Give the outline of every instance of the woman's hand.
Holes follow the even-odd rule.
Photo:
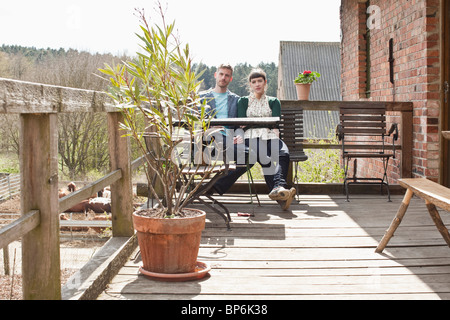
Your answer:
[[[242,136],[238,135],[238,136],[233,137],[233,143],[236,144],[242,144],[244,141]]]
[[[279,139],[280,135],[279,129],[275,129],[277,128],[273,129],[272,130],[272,131]]]

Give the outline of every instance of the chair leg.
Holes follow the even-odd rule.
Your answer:
[[[344,181],[344,186],[346,197],[346,201],[349,202],[349,195],[348,184],[348,180],[347,177]]]
[[[365,183],[363,182],[356,182],[359,180],[379,181],[380,187],[380,192],[383,196],[383,185],[387,186],[386,187],[388,198],[388,202],[392,202],[390,194],[390,188],[387,175],[387,171],[389,162],[389,158],[383,158],[383,170],[384,168],[383,178],[356,178],[357,168],[357,159],[354,160],[353,172],[353,177],[348,177],[348,173],[350,158],[345,157],[343,158],[344,166],[344,181],[343,185],[344,193],[346,196],[346,201],[349,202],[349,191],[348,186],[350,182],[348,181],[353,181],[353,183]],[[375,182],[370,182],[373,183]]]
[[[205,196],[209,199],[213,201],[213,204],[218,204],[225,212],[225,214],[220,211],[215,206],[208,203],[199,197],[195,199],[212,210],[222,217],[226,223],[227,229],[228,231],[232,230],[230,225],[231,219],[230,214],[228,209],[219,202],[213,198],[209,196]]]
[[[387,189],[388,197],[388,202],[392,202],[391,199],[390,194],[390,190],[388,181],[387,172],[389,160],[389,158],[385,159],[383,159],[384,173],[382,182],[381,187],[382,189],[383,184],[385,184]]]
[[[249,187],[249,192],[251,199],[251,204],[253,204],[253,197],[252,186],[254,186],[254,182],[251,171],[250,170],[249,164],[247,162],[247,175]],[[256,198],[258,202],[258,206],[261,206],[258,194],[255,186],[254,190]]]
[[[220,202],[215,199],[211,196],[210,195],[206,195],[206,197],[214,204],[212,205],[216,204],[220,206],[223,209],[228,220],[230,222],[232,221],[229,210]]]
[[[152,194],[151,193],[150,187],[148,187],[147,204],[147,208],[150,208],[150,196],[151,198],[151,208],[155,207],[154,206],[154,199]],[[155,173],[152,179],[151,185],[154,186],[155,186],[155,184],[157,177],[156,173]]]
[[[344,193],[346,196],[346,201],[349,202],[348,182],[348,171],[349,163],[350,159],[345,157],[343,158],[344,164],[344,178],[343,189]]]
[[[298,162],[293,162],[294,168],[294,177],[293,182],[296,189],[297,200],[298,202],[300,201],[298,185],[299,180],[298,177]]]

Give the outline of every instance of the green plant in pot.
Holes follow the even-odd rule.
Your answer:
[[[310,88],[312,83],[322,76],[317,72],[308,70],[304,70],[306,71],[299,73],[299,74],[294,80],[296,87],[298,100],[308,100],[309,98]]]
[[[197,258],[200,242],[201,233],[205,225],[205,212],[185,207],[188,199],[193,196],[201,182],[194,189],[190,188],[193,176],[189,179],[181,179],[183,167],[191,165],[190,161],[179,161],[180,149],[185,150],[186,145],[191,146],[191,142],[198,139],[209,126],[208,116],[198,94],[200,86],[199,75],[192,70],[192,62],[188,45],[182,47],[178,38],[173,34],[174,23],[166,24],[163,12],[159,6],[162,19],[162,26],[157,25],[149,26],[143,10],[137,10],[140,19],[142,35],[138,35],[143,51],[137,53],[136,59],[111,66],[106,64],[100,71],[107,77],[110,84],[108,93],[122,113],[124,121],[120,124],[126,135],[134,139],[140,151],[145,157],[145,170],[151,195],[157,204],[151,208],[141,209],[133,213],[133,223],[137,233],[143,264],[141,270],[151,274],[182,274],[194,272],[197,267]],[[160,193],[152,184],[156,175],[160,185]],[[181,127],[172,125],[181,120],[185,124]]]

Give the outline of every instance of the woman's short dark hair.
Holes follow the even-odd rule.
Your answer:
[[[248,77],[249,83],[253,79],[262,77],[265,80],[267,80],[266,74],[262,69],[258,68],[252,70]]]

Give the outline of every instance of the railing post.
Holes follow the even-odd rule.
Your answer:
[[[412,178],[412,166],[413,134],[413,110],[409,111],[402,111],[401,114],[402,129],[401,134],[401,144],[402,148],[401,165],[401,178]]]
[[[123,119],[123,115],[119,112],[108,112],[108,119],[109,141],[110,167],[111,171],[118,169],[122,169],[122,178],[111,185],[111,201],[112,223],[112,231],[113,237],[129,237],[133,235],[134,231],[132,222],[133,202],[132,181],[130,141],[129,137],[121,137],[125,133],[119,129],[119,124]]]
[[[12,198],[11,181],[10,183],[10,174],[8,174],[7,177],[8,186],[9,198]]]
[[[20,121],[21,141],[20,150],[21,199],[21,211],[23,216],[31,210],[40,210],[40,224],[22,238],[22,263],[23,285],[23,299],[28,300],[34,299],[47,300],[54,300],[61,299],[59,222],[58,207],[58,181],[57,148],[58,137],[57,124],[57,114],[20,114]]]
[[[10,275],[10,269],[9,252],[9,247],[8,245],[4,247],[3,246],[2,252],[3,250],[4,269],[5,276],[6,275]]]

